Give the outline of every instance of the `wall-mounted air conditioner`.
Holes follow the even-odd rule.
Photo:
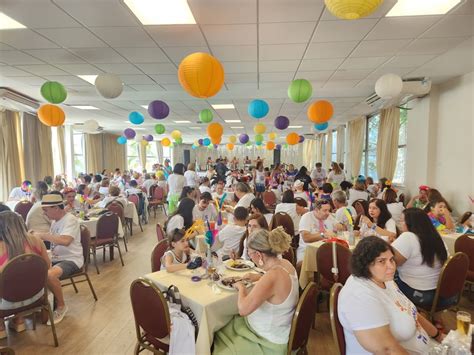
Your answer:
[[[14,111],[35,113],[40,104],[38,101],[32,98],[21,93],[6,87],[0,87],[0,108],[8,109]]]

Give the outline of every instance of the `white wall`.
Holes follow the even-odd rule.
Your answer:
[[[474,151],[473,147],[474,133],[474,72],[452,79],[439,85],[434,85],[429,96],[413,102],[408,105],[412,108],[408,115],[407,168],[406,185],[410,194],[416,194],[418,185],[424,184],[439,189],[455,210],[458,215],[473,208],[468,196],[474,197]]]

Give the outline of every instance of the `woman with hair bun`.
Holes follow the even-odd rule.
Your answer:
[[[235,316],[227,325],[215,334],[214,349],[213,354],[261,353],[282,354],[286,353],[292,318],[298,301],[299,291],[297,275],[293,266],[286,259],[279,259],[277,256],[290,248],[291,238],[281,226],[271,231],[261,229],[251,234],[248,241],[248,253],[253,262],[259,267],[265,271],[265,275],[247,274],[243,277],[256,283],[250,292],[241,281],[233,285],[238,291],[238,302],[239,316]]]

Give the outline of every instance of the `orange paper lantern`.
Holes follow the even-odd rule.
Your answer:
[[[40,121],[45,125],[55,127],[63,125],[65,118],[65,114],[63,110],[58,106],[50,104],[44,104],[38,109],[37,114]]]
[[[313,122],[318,124],[327,122],[332,116],[334,112],[333,105],[329,101],[323,100],[318,101],[314,102],[308,107],[307,114],[309,120]]]
[[[164,137],[161,141],[162,146],[165,146],[166,147],[170,145],[171,143],[170,139],[165,137],[165,139]]]
[[[269,150],[273,150],[275,147],[275,143],[272,141],[268,141],[266,144],[266,149]]]
[[[295,145],[299,143],[299,135],[297,133],[293,132],[292,132],[288,134],[286,138],[286,142],[290,145]]]
[[[226,146],[228,150],[233,150],[234,148],[234,144],[230,143],[227,143]]]
[[[219,138],[222,136],[223,132],[223,128],[221,124],[214,122],[212,123],[210,123],[207,128],[207,133],[210,138]]]
[[[222,87],[224,82],[224,70],[222,64],[214,57],[209,54],[197,52],[189,55],[182,60],[178,69],[178,78],[182,88],[192,96],[200,98],[207,98],[216,95]]]
[[[211,137],[211,140],[212,144],[220,144],[222,139],[222,137]]]

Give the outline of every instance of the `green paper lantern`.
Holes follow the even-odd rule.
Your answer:
[[[286,143],[284,143],[283,146],[283,148],[287,148],[290,146]]]
[[[213,119],[213,115],[211,110],[209,109],[203,109],[199,114],[199,118],[201,122],[206,123],[208,123],[212,121]]]
[[[254,137],[255,139],[256,144],[258,142],[262,143],[264,138],[262,134],[258,134]]]
[[[297,103],[301,103],[307,101],[311,97],[312,93],[312,86],[310,82],[305,79],[297,79],[292,81],[288,88],[288,96],[293,102]]]
[[[175,139],[175,143],[178,144],[182,144],[183,142],[183,141],[182,137],[178,137],[180,138]]]
[[[61,83],[53,81],[46,81],[41,87],[41,94],[45,100],[51,103],[56,104],[62,103],[66,100],[67,96],[67,91]]]
[[[250,142],[249,140],[245,145],[248,147],[250,147],[252,144],[251,140]]]
[[[163,134],[165,131],[165,126],[162,124],[156,124],[154,128],[156,133],[159,134]]]

